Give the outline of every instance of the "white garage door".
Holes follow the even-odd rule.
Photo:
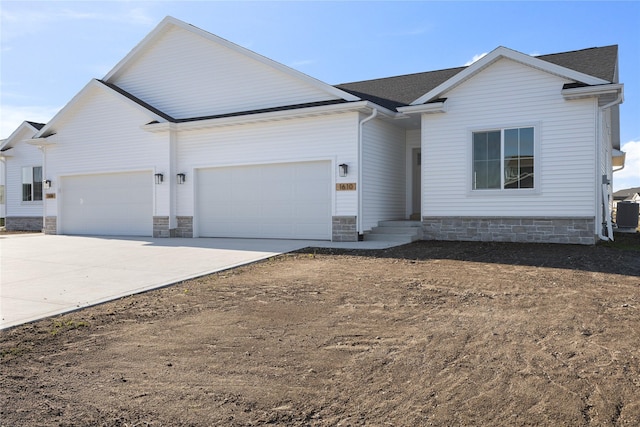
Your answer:
[[[331,238],[331,188],[330,161],[307,162],[215,168],[199,170],[197,176],[196,208],[198,232],[201,237],[291,238],[296,239],[319,239],[326,240]]]
[[[61,179],[60,196],[62,204],[61,219],[61,234],[141,236],[151,236],[153,231],[153,177],[151,172],[120,173],[64,177]]]

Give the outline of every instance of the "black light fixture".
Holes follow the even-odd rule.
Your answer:
[[[162,173],[156,173],[155,176],[155,182],[156,184],[160,184],[162,183],[164,178]]]
[[[339,176],[342,177],[346,177],[348,173],[348,165],[343,163],[339,165]]]
[[[51,180],[45,180],[43,183],[44,190],[45,189],[50,189],[51,187]]]
[[[180,184],[184,184],[186,179],[186,175],[183,173],[178,173],[177,176],[177,183]]]

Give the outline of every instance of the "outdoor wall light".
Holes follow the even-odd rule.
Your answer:
[[[183,173],[178,173],[177,176],[177,183],[180,184],[184,184],[186,179],[186,175]]]
[[[160,184],[162,183],[164,178],[162,173],[156,173],[155,176],[155,182],[156,184]]]
[[[346,177],[348,173],[348,165],[343,163],[339,165],[339,176],[342,177]]]
[[[43,183],[44,190],[45,189],[50,189],[51,187],[51,180],[45,180]]]

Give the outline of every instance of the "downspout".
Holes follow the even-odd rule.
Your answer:
[[[357,221],[357,230],[358,234],[362,234],[364,232],[362,222],[363,187],[363,165],[362,161],[363,157],[363,125],[377,116],[378,112],[377,108],[373,108],[372,114],[359,122],[358,137],[358,161],[357,159],[358,167],[358,198]]]
[[[611,217],[609,210],[608,187],[610,183],[606,175],[602,177],[601,189],[600,190],[604,211],[602,214],[606,217],[602,219],[602,225],[598,229],[598,237],[602,240],[614,240],[612,228]],[[599,146],[602,147],[602,138],[603,138],[601,125],[605,110],[623,102],[623,89],[621,89],[618,94],[615,100],[601,107],[598,107],[597,131]],[[596,167],[599,168],[599,157],[601,153],[598,149],[598,155],[596,158]],[[604,235],[604,229],[606,226],[609,236]]]
[[[46,228],[46,194],[44,186],[44,182],[46,179],[46,145],[39,145],[38,147],[42,152],[43,161],[42,162],[42,221],[42,232],[44,235]]]
[[[7,167],[6,156],[5,156],[0,153],[0,160],[4,165],[2,169],[3,173],[3,177],[2,182],[4,186],[4,221],[5,221],[2,227],[0,227],[1,228],[6,228],[7,206],[8,206],[7,201]]]

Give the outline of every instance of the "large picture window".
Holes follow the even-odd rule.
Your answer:
[[[522,128],[512,128],[477,132],[473,132],[472,189],[477,190],[526,189],[534,189],[534,127],[524,127]]]
[[[43,184],[42,167],[22,167],[22,201],[42,201],[43,195]]]

